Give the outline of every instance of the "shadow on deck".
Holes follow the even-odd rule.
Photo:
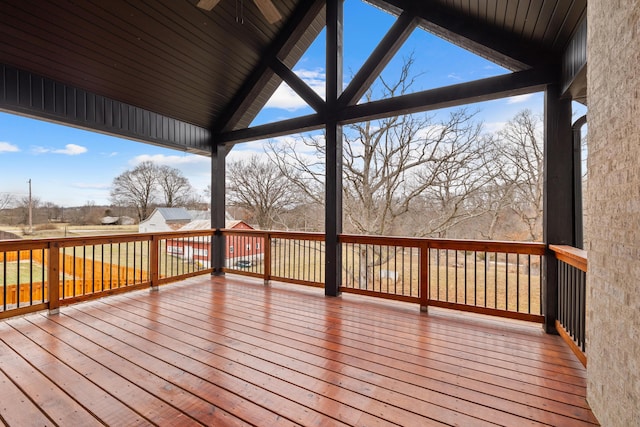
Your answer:
[[[0,407],[0,421],[12,426],[35,425],[305,425],[412,426],[443,425],[566,426],[598,424],[585,401],[586,371],[560,337],[543,334],[539,325],[434,309],[421,314],[416,306],[345,294],[338,298],[325,297],[319,289],[276,284],[266,287],[259,281],[228,276],[224,278],[197,277],[160,288],[159,292],[138,291],[62,308],[59,315],[36,314],[0,322],[0,385],[3,397]]]

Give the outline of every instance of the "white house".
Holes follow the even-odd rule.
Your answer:
[[[141,233],[175,231],[192,221],[192,217],[188,211],[184,208],[172,208],[163,207],[159,208],[156,208],[150,216],[139,224],[139,232]]]

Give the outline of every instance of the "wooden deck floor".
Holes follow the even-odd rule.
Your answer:
[[[59,315],[39,314],[0,322],[0,421],[11,426],[51,425],[74,426],[109,425],[251,425],[366,426],[389,425],[416,426],[445,425],[478,426],[487,425],[520,426],[538,425],[579,426],[598,424],[585,401],[585,371],[559,337],[544,335],[539,326],[431,309],[428,316],[413,305],[386,302],[350,295],[326,299],[320,290],[258,283],[229,277],[225,279],[201,277],[160,288],[160,292],[135,292],[64,308]]]

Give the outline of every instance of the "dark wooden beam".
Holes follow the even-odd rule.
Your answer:
[[[249,128],[232,131],[216,135],[215,140],[220,143],[234,144],[238,143],[270,138],[297,133],[310,131],[320,129],[325,125],[324,116],[319,114],[311,115],[285,120],[274,123],[270,123]]]
[[[470,19],[458,13],[453,12],[433,1],[393,0],[371,0],[372,3],[382,7],[391,7],[397,11],[404,10],[413,10],[424,21],[419,25],[428,31],[442,38],[490,60],[495,63],[513,71],[518,71],[544,64],[548,64],[553,56],[550,52],[545,52],[528,42],[505,36],[494,28],[479,21]]]
[[[325,0],[302,0],[269,48],[264,53],[259,63],[234,97],[225,110],[219,117],[212,127],[213,131],[217,133],[232,130],[242,117],[248,107],[263,90],[273,75],[270,65],[279,57],[286,57],[294,47],[296,42],[302,37],[324,6]]]
[[[349,106],[340,111],[338,119],[342,124],[383,118],[398,115],[438,109],[491,100],[544,90],[546,85],[557,80],[557,74],[546,69],[533,69],[479,80],[415,93],[363,104]]]
[[[6,65],[0,63],[0,109],[6,111],[116,136],[173,149],[204,155],[211,155],[211,132],[207,129],[122,102],[92,93],[88,91],[52,80],[36,74]]]
[[[545,93],[544,145],[543,230],[543,240],[545,244],[566,245],[572,245],[574,241],[573,178],[573,144],[571,118],[571,100],[561,98],[561,89],[559,83],[547,86]],[[555,326],[558,310],[558,276],[557,261],[554,255],[545,256],[543,272],[543,314],[545,318],[544,328],[547,333],[557,333]]]
[[[399,17],[354,77],[348,86],[341,95],[338,100],[339,105],[345,106],[357,103],[364,94],[398,51],[416,27],[418,21],[413,13],[405,11]]]
[[[339,123],[344,124],[376,119],[398,115],[438,109],[497,99],[544,90],[546,85],[557,80],[557,74],[547,69],[537,70],[533,69],[489,78],[425,91],[373,102],[341,108],[337,107],[328,109],[327,115],[334,115]],[[306,116],[234,131],[222,133],[215,136],[216,141],[232,144],[321,129],[325,123],[324,115],[315,114]]]
[[[271,64],[271,68],[312,108],[319,113],[325,110],[325,101],[299,77],[288,67],[284,63],[275,57]]]
[[[224,275],[226,247],[225,242],[225,237],[219,230],[225,228],[226,217],[225,206],[225,197],[226,157],[227,147],[222,144],[216,144],[213,149],[211,163],[211,228],[218,231],[214,232],[210,247],[212,275]]]
[[[326,73],[326,123],[325,127],[326,141],[325,216],[325,296],[339,296],[342,277],[342,247],[338,237],[342,232],[342,152],[343,140],[342,127],[336,116],[338,98],[342,93],[343,71],[343,12],[344,0],[327,0],[327,12]]]

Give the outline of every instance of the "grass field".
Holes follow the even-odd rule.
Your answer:
[[[16,262],[12,262],[0,263],[0,286],[4,286],[5,282],[9,285],[14,285],[18,283],[18,277],[20,284],[26,284],[34,282],[42,282],[46,275],[46,271],[44,273],[42,264],[33,262],[30,266],[30,262],[22,261],[20,263]]]
[[[14,233],[25,239],[56,238],[67,237],[90,236],[96,236],[120,234],[130,234],[138,232],[138,225],[109,225],[105,226],[99,225],[94,225],[80,226],[64,224],[46,224],[44,225],[35,225],[33,233],[29,234],[25,226],[0,226],[0,230]]]

